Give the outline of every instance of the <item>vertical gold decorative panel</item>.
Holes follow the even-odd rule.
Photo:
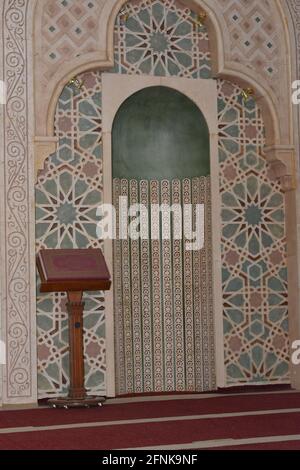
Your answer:
[[[185,349],[184,332],[183,299],[183,265],[182,240],[177,240],[173,239],[173,287],[174,309],[173,313],[175,334],[174,339],[174,348],[176,352],[176,365],[175,369],[176,385],[176,391],[185,391]],[[182,191],[180,179],[172,180],[172,204],[181,204]],[[179,222],[178,218],[174,216],[174,224]],[[182,226],[182,216],[180,221]]]
[[[185,250],[184,248],[183,253],[184,264],[183,262],[184,279],[183,284],[185,302],[184,303],[185,338],[186,381],[186,387],[189,392],[195,390],[195,371],[194,338],[194,322],[193,299],[193,272],[192,251]],[[191,189],[192,181],[189,179],[183,179],[183,204],[186,205],[191,203]],[[189,230],[189,227],[192,222],[188,216],[184,221],[185,232]],[[189,241],[184,237],[184,246]]]
[[[121,259],[115,261],[121,263],[122,267],[122,282],[123,310],[121,316],[123,313],[124,329],[123,333],[124,337],[125,365],[126,386],[122,385],[123,389],[128,393],[134,392],[133,362],[134,357],[133,350],[133,346],[132,315],[131,295],[132,293],[131,284],[130,254],[130,244],[128,240],[122,240],[121,247],[122,245],[122,250]],[[128,181],[121,179],[121,193],[122,197],[128,197]]]
[[[162,329],[163,325],[161,279],[162,281],[161,264],[161,240],[155,240],[151,238],[151,251],[152,291],[152,310],[153,332],[153,346],[154,368],[154,391],[164,391],[163,358],[163,333]],[[150,181],[150,204],[159,204],[160,200],[159,185],[159,181]],[[159,231],[159,221],[151,221],[151,236],[153,237],[155,232]]]
[[[150,275],[151,271],[150,260],[150,241],[144,238],[141,242],[141,287],[142,321],[143,343],[144,382],[144,392],[149,392],[153,391],[153,377],[154,373],[153,368],[153,336],[152,317],[151,286]],[[149,182],[144,180],[140,182],[140,201],[145,207],[149,207]],[[147,214],[144,218],[143,214],[141,217],[141,222],[143,225],[147,223],[149,224],[149,220]]]

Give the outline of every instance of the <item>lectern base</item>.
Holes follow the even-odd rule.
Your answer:
[[[62,398],[57,398],[48,400],[47,404],[53,408],[66,408],[64,409],[73,408],[82,408],[97,407],[101,407],[106,398],[102,397],[86,396],[88,397],[86,397],[82,399],[75,399],[66,397]]]

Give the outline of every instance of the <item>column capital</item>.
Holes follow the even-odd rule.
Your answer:
[[[59,141],[58,137],[50,136],[34,136],[34,144],[35,166],[35,179],[37,179],[39,172],[43,169],[45,160],[47,157],[56,151],[58,142]]]
[[[275,146],[264,147],[264,154],[273,171],[275,175],[280,181],[284,192],[290,191],[296,189],[296,169],[295,154],[295,150],[294,146],[274,145]]]

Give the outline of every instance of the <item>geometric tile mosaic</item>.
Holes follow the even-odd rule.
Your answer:
[[[96,238],[97,208],[102,199],[101,94],[101,80],[98,72],[81,75],[85,85],[80,91],[71,86],[66,86],[59,99],[55,119],[55,127],[59,142],[57,152],[48,158],[43,169],[39,174],[36,186],[36,248],[72,248],[101,247],[101,242]],[[38,384],[40,397],[64,393],[68,386],[68,335],[66,305],[66,298],[64,294],[38,294],[37,303],[38,346]],[[85,295],[84,338],[86,385],[95,392],[105,390],[105,342],[103,297],[101,293],[90,293]]]
[[[161,76],[176,76],[192,78],[210,78],[211,73],[209,45],[207,32],[205,27],[200,27],[197,23],[196,14],[176,0],[157,0],[153,1],[141,0],[133,2],[129,2],[124,6],[123,14],[118,16],[115,28],[115,72],[129,74],[145,74]],[[124,21],[125,16],[128,15],[128,19]]]
[[[49,80],[63,63],[72,56],[95,52],[97,49],[99,17],[102,7],[100,0],[46,0],[43,12],[42,21],[43,41],[42,57],[45,79]]]
[[[222,12],[230,37],[231,50],[230,51],[232,61],[240,63],[246,63],[248,67],[255,71],[259,72],[272,88],[276,90],[276,85],[280,76],[280,57],[282,57],[280,36],[279,23],[272,15],[272,1],[268,0],[219,0],[219,6]]]
[[[283,196],[279,183],[275,181],[263,156],[264,128],[260,112],[253,100],[243,104],[240,96],[241,90],[229,82],[218,81],[220,183],[222,200],[222,249],[223,301],[227,384],[250,383],[279,383],[289,381],[289,363],[286,251]],[[101,71],[82,74],[84,85],[80,91],[70,86],[65,87],[57,105],[55,127],[59,142],[58,150],[46,160],[44,169],[39,175],[36,187],[36,228],[37,248],[101,246],[101,241],[97,240],[95,230],[97,219],[95,211],[102,198]],[[129,14],[127,22],[122,13],[118,16],[115,29],[115,72],[126,74],[173,75],[190,78],[211,78],[209,44],[206,29],[197,27],[194,14],[178,0],[138,0],[129,2],[125,7]],[[68,385],[68,373],[67,328],[64,296],[60,294],[38,295],[38,375],[40,397],[63,393]],[[93,392],[105,390],[105,342],[104,317],[102,295],[90,294],[86,305],[85,322],[85,371],[89,390]],[[267,28],[265,1],[261,5],[264,15],[262,19]]]
[[[261,114],[253,99],[246,103],[242,101],[240,89],[230,83],[220,81],[219,86],[219,154],[221,175],[222,224],[222,261],[225,350],[225,360],[228,383],[288,382],[289,372],[288,308],[286,247],[284,213],[284,199],[279,182],[274,180],[268,165],[262,155],[264,143],[264,128]]]

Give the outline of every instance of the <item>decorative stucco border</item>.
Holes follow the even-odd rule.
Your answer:
[[[6,364],[3,368],[2,393],[2,404],[23,404],[37,402],[36,369],[35,284],[34,253],[35,233],[34,216],[34,159],[32,144],[33,128],[33,82],[32,29],[35,1],[25,0],[4,0],[2,10],[2,26],[1,49],[3,78],[7,85],[7,104],[3,110],[1,149],[1,181],[0,185],[1,223],[0,228],[1,250],[1,289],[2,339],[6,342],[7,353]]]

